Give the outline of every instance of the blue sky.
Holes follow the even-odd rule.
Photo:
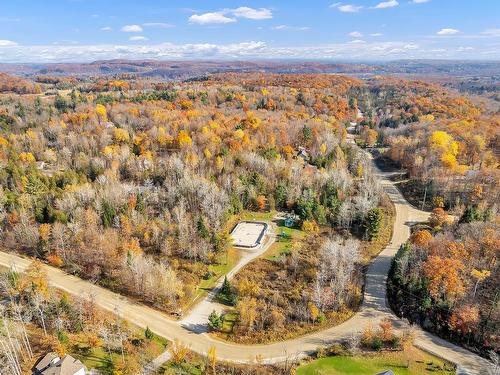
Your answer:
[[[287,58],[344,61],[369,61],[420,58],[498,60],[500,56],[500,0],[348,0],[344,1],[296,0],[220,1],[116,0],[0,0],[0,62],[47,62],[88,61],[113,58],[202,59],[246,59]]]

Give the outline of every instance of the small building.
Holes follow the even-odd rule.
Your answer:
[[[61,358],[55,353],[51,352],[40,358],[32,369],[32,375],[85,375],[86,369],[82,362],[74,358],[70,355],[66,355]]]

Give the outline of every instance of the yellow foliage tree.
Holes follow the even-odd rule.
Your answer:
[[[260,293],[260,289],[259,285],[255,282],[245,277],[246,278],[243,278],[239,281],[237,286],[238,292],[241,297],[258,297],[259,293]]]
[[[104,105],[100,104],[97,104],[95,108],[95,113],[97,114],[99,121],[100,122],[107,121],[107,111]]]
[[[304,220],[302,224],[302,230],[308,233],[312,233],[315,234],[319,233],[319,227],[317,223],[315,221],[311,220]]]
[[[113,136],[116,142],[128,142],[130,138],[129,135],[129,133],[124,129],[119,128],[115,128],[114,130],[113,128]]]
[[[217,156],[216,159],[216,167],[219,171],[223,169],[224,165],[224,161],[222,157],[221,156]]]
[[[308,308],[310,317],[313,322],[316,322],[319,317],[320,313],[320,311],[316,305],[312,302],[309,302],[308,304]]]
[[[245,134],[243,130],[241,129],[237,129],[234,133],[236,138],[241,139],[243,138]]]
[[[212,154],[210,150],[206,148],[205,148],[203,152],[206,159],[210,159],[212,156]]]
[[[192,140],[187,131],[183,130],[181,130],[178,135],[177,137],[177,141],[179,145],[180,148],[191,146],[192,142]]]
[[[32,163],[34,163],[36,160],[32,153],[28,152],[21,152],[19,155],[19,157],[20,161],[27,164]]]
[[[327,147],[325,143],[322,143],[320,147],[320,152],[323,154],[325,154],[327,150]]]

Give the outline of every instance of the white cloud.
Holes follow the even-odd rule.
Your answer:
[[[412,0],[412,3],[417,4],[426,3],[430,1],[431,0]]]
[[[363,34],[362,33],[357,31],[352,31],[354,32],[350,32],[348,35],[352,37],[359,38],[363,37]]]
[[[128,39],[131,41],[144,41],[148,40],[148,38],[143,36],[133,36]]]
[[[236,22],[236,19],[227,17],[221,12],[210,12],[199,15],[195,14],[189,17],[189,22],[203,25],[208,24],[225,24],[229,23]]]
[[[99,30],[104,31],[112,31],[112,28],[108,26],[104,27],[103,27]]]
[[[500,28],[493,28],[491,29],[487,29],[482,32],[483,35],[495,37],[500,37]]]
[[[384,35],[381,33],[371,33],[370,36],[375,37],[379,37]]]
[[[241,7],[234,9],[230,10],[230,13],[239,18],[245,18],[254,20],[258,20],[269,19],[273,18],[272,11],[266,8],[262,8],[256,9],[248,7]]]
[[[399,2],[395,0],[388,0],[390,1],[381,2],[374,7],[376,9],[384,9],[398,6],[399,4]]]
[[[271,28],[273,30],[288,30],[299,31],[303,31],[310,30],[310,28],[308,27],[300,27],[284,25],[278,25]]]
[[[121,28],[121,31],[126,32],[142,32],[143,30],[141,26],[135,24],[133,25],[126,25]]]
[[[342,12],[350,13],[354,13],[358,12],[363,8],[362,6],[352,5],[351,4],[341,5],[339,4],[337,7],[338,10]]]
[[[357,39],[355,40],[353,40],[348,43],[352,44],[360,44],[367,43],[363,40]]]
[[[9,46],[17,46],[18,44],[16,42],[8,40],[1,40],[0,38],[0,47]]]
[[[202,14],[195,14],[189,17],[189,22],[201,24],[223,24],[237,22],[237,18],[244,18],[254,20],[259,20],[272,19],[273,15],[271,10],[266,8],[258,8],[258,9],[247,7],[240,7],[233,9],[225,9],[214,12],[210,12]]]
[[[8,45],[0,48],[0,62],[22,62],[27,63],[38,62],[42,63],[51,62],[85,62],[109,59],[156,59],[160,60],[225,59],[282,59],[337,60],[341,59],[354,61],[369,60],[424,59],[428,58],[493,59],[500,59],[500,50],[494,50],[488,45],[474,45],[474,50],[467,49],[449,48],[445,40],[430,41],[423,39],[421,43],[404,41],[383,42],[379,41],[357,41],[319,45],[295,46],[271,46],[262,41],[250,41],[227,44],[198,43],[190,44],[175,44],[171,43],[149,44],[138,41],[132,41],[127,44],[71,45]]]
[[[462,47],[457,48],[457,52],[463,52],[470,51],[474,50],[474,48],[469,46],[465,47],[464,47],[460,46]]]
[[[443,28],[437,32],[437,35],[453,35],[459,33],[459,30],[451,28]]]
[[[175,26],[173,25],[168,23],[156,22],[149,22],[147,23],[146,23],[141,24],[145,27],[149,27],[164,28],[170,28]]]

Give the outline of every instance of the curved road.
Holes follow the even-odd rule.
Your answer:
[[[263,345],[240,345],[217,340],[204,333],[197,333],[189,330],[158,311],[130,300],[125,297],[73,276],[68,275],[58,269],[46,266],[49,279],[52,285],[74,295],[93,294],[99,306],[113,312],[118,311],[122,317],[143,328],[147,326],[157,334],[171,340],[178,340],[190,346],[192,350],[202,354],[207,353],[209,348],[214,345],[219,359],[235,362],[244,363],[255,361],[256,357],[260,357],[264,363],[273,363],[301,357],[316,350],[317,348],[347,337],[354,332],[359,332],[369,324],[376,326],[382,318],[389,317],[397,327],[403,327],[403,322],[393,315],[386,302],[386,281],[391,261],[401,244],[408,239],[410,233],[409,224],[426,220],[428,214],[412,207],[404,198],[389,177],[389,173],[377,171],[381,184],[395,205],[396,217],[391,243],[377,256],[367,270],[364,301],[360,310],[354,317],[337,326],[291,340]],[[488,361],[462,348],[450,343],[418,328],[415,345],[457,364],[475,374],[485,374],[489,365]],[[15,266],[18,271],[24,271],[31,261],[9,253],[0,252],[0,264],[6,266]]]

